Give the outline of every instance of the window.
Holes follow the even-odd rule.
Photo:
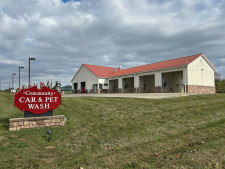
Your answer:
[[[101,89],[103,89],[103,85],[101,84],[99,84],[99,89],[103,90]]]

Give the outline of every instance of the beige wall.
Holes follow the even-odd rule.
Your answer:
[[[122,81],[123,81],[121,77],[119,77],[118,80],[118,88],[120,89],[124,88],[123,87]]]
[[[211,67],[202,56],[195,60],[187,66],[187,75],[188,85],[192,85],[207,86],[215,86],[214,75],[214,71]]]
[[[98,84],[100,84],[102,84],[104,90],[105,89],[109,89],[109,83],[108,79],[98,79]],[[104,84],[108,84],[108,86],[104,86]],[[98,86],[99,89],[99,85]]]
[[[98,77],[94,74],[88,69],[84,66],[82,66],[76,76],[72,81],[72,88],[74,87],[73,84],[74,83],[78,83],[78,88],[77,88],[78,90],[81,89],[81,82],[86,82],[85,85],[86,85],[86,89],[93,89],[93,84],[98,84]]]
[[[162,86],[162,76],[161,72],[155,72],[155,86]]]
[[[138,88],[139,86],[139,77],[140,76],[136,75],[134,77],[134,88]]]

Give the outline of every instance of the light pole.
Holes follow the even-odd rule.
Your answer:
[[[24,67],[23,66],[19,66],[19,91],[20,89],[20,69],[24,69]]]
[[[13,73],[12,76],[12,90],[14,90],[14,75],[16,75],[16,73]]]
[[[30,60],[34,60],[33,61],[37,59],[35,58],[30,58],[29,56],[29,74],[28,72],[29,79],[28,88],[30,88]]]

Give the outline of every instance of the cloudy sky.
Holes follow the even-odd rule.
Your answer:
[[[0,0],[0,73],[1,89],[7,88],[12,81],[12,73],[17,73],[15,77],[14,87],[18,87],[18,67],[23,65],[25,68],[21,70],[21,84],[28,84],[28,57],[35,57],[36,61],[31,61],[31,82],[43,82],[59,80],[64,85],[71,84],[70,81],[80,66],[84,63],[127,68],[194,54],[204,53],[214,65],[219,73],[225,78],[225,0],[21,0],[17,1],[13,0]]]

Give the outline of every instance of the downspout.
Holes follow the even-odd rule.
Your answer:
[[[185,66],[185,93],[187,93],[187,66]]]
[[[187,79],[186,70],[185,68],[185,93],[187,93],[187,90],[186,92],[187,89],[187,85],[186,87],[187,83]]]
[[[184,93],[187,93],[187,85],[186,87],[187,83],[187,66],[184,66],[184,70],[183,73],[184,79],[183,77],[184,81]]]

